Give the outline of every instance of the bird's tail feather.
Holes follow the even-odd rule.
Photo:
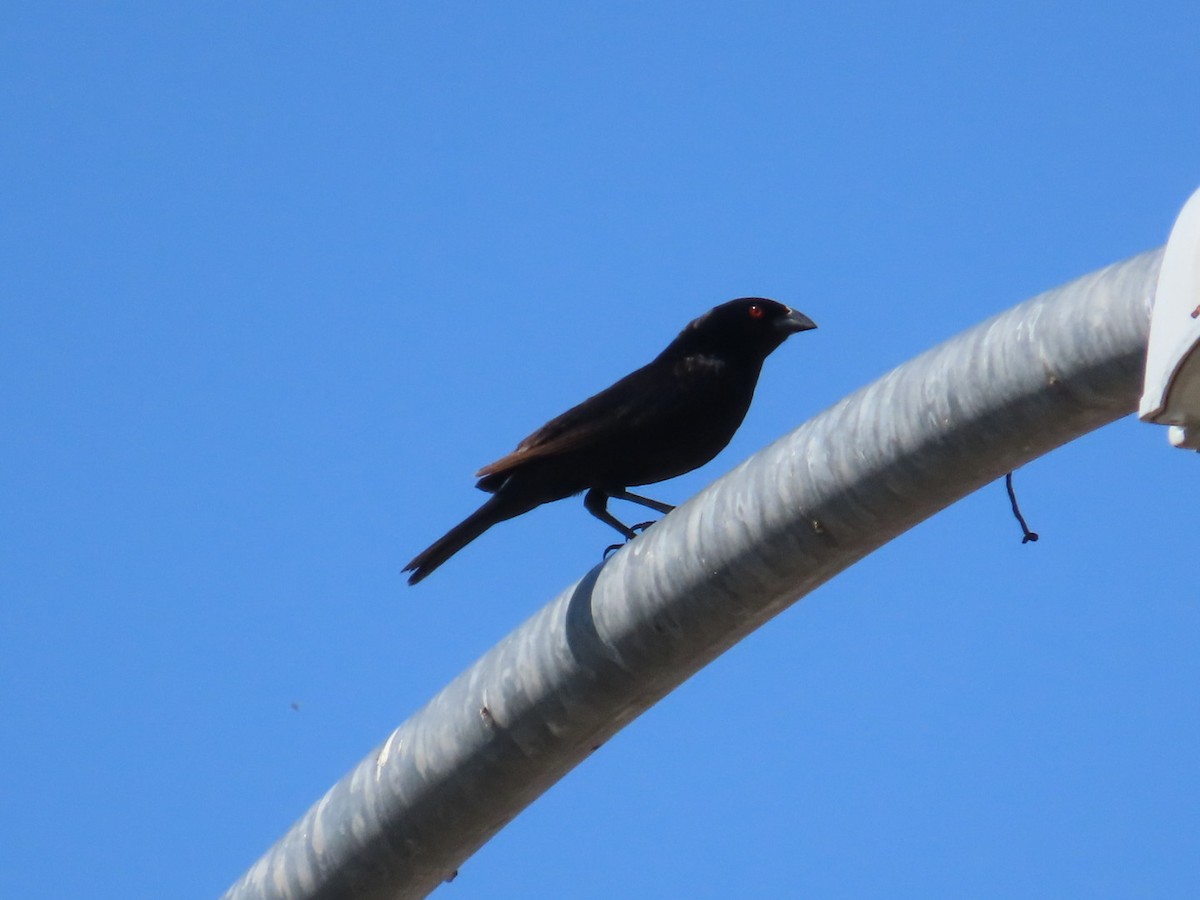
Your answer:
[[[418,583],[452,556],[495,524],[523,511],[504,509],[505,504],[500,496],[494,495],[477,510],[418,555],[404,567],[403,572],[412,572],[408,579],[409,586]]]

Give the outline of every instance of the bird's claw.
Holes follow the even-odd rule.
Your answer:
[[[632,536],[627,538],[624,542],[610,545],[606,547],[603,553],[602,559],[606,560],[613,553],[620,549],[627,544],[637,536],[637,533]],[[630,527],[630,532],[643,533],[654,524],[656,520],[652,520],[636,524]]]

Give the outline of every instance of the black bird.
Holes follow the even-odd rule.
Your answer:
[[[628,528],[606,510],[609,498],[633,501],[665,514],[674,507],[629,492],[627,488],[665,480],[696,469],[711,460],[728,444],[747,413],[764,359],[792,334],[818,327],[810,318],[768,298],[742,298],[720,305],[691,322],[654,360],[551,421],[519,443],[516,450],[476,472],[478,488],[492,495],[479,509],[412,560],[403,570],[411,573],[407,583],[416,584],[488,528],[543,504],[585,492],[584,508],[631,540],[648,523]]]

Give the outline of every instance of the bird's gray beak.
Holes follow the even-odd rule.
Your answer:
[[[804,314],[789,308],[788,315],[775,321],[775,328],[787,335],[817,328],[817,324]]]

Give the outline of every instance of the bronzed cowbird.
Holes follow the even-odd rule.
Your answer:
[[[585,492],[584,508],[631,540],[641,526],[627,527],[606,510],[609,498],[629,500],[666,514],[674,507],[629,492],[627,488],[673,478],[707,463],[726,446],[745,417],[765,358],[792,334],[818,327],[806,316],[768,298],[742,298],[720,305],[691,322],[653,361],[552,420],[518,444],[516,450],[479,470],[477,487],[492,495],[481,507],[406,565],[410,585],[418,582],[491,526],[549,502]]]

